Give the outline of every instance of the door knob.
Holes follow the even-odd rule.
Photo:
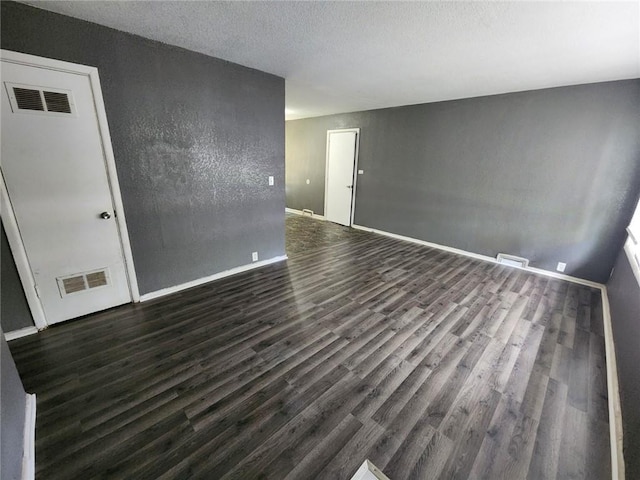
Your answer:
[[[111,218],[111,214],[110,213],[105,211],[100,214],[100,218],[104,219],[106,220]]]

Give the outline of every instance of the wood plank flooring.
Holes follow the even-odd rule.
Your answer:
[[[287,261],[143,304],[124,306],[53,327],[39,334],[9,343],[27,391],[37,393],[36,469],[38,479],[118,478],[123,479],[348,479],[367,457],[393,480],[450,478],[515,479],[610,478],[607,394],[601,299],[598,290],[298,216],[287,216]]]

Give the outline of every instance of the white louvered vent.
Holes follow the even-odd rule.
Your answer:
[[[34,113],[47,115],[64,116],[76,116],[75,106],[71,91],[45,87],[39,87],[9,83],[5,83],[6,89],[12,109],[13,113]]]
[[[497,256],[497,261],[502,264],[524,268],[528,267],[529,261],[528,259],[509,254],[499,253]]]
[[[110,283],[110,278],[108,268],[56,278],[57,281],[61,297],[101,287],[108,286]]]

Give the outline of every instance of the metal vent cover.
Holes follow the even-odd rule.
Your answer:
[[[528,268],[529,260],[523,257],[508,254],[500,253],[497,256],[497,260],[499,263],[511,266],[519,267],[524,268]]]
[[[13,113],[26,113],[43,115],[66,116],[77,116],[73,99],[72,91],[53,88],[22,85],[5,82],[6,91],[8,95]]]
[[[110,285],[110,277],[108,268],[75,274],[56,278],[58,285],[61,297],[97,288],[108,286]]]
[[[45,110],[39,90],[29,89],[17,87],[13,87],[13,90],[18,108],[24,110],[46,111]]]
[[[64,113],[72,114],[68,94],[58,92],[42,91],[46,103],[47,111],[51,112]]]

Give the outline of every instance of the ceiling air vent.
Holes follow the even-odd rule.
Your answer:
[[[6,83],[6,90],[8,94],[13,113],[25,113],[56,116],[76,116],[75,108],[72,91],[52,88]]]
[[[19,109],[26,110],[45,111],[39,90],[30,89],[14,87],[13,89],[15,97],[16,103]]]
[[[100,287],[108,286],[110,283],[108,269],[104,269],[56,278],[57,281],[61,297]]]

